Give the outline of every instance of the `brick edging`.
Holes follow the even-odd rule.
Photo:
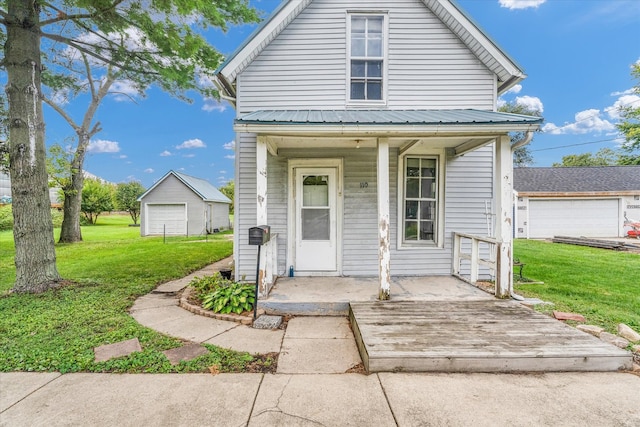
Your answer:
[[[236,322],[245,325],[251,325],[253,321],[252,316],[247,316],[235,314],[228,314],[214,313],[214,312],[189,303],[188,301],[192,288],[188,285],[181,294],[178,305],[182,308],[197,315],[213,318],[219,320]],[[257,312],[258,315],[264,314],[264,310],[260,309]]]

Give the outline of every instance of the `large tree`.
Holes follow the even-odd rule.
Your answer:
[[[145,189],[140,182],[136,181],[129,181],[131,182],[118,184],[114,196],[116,208],[129,213],[133,221],[134,225],[136,225],[140,214],[140,203],[138,199],[145,191]]]
[[[609,148],[603,148],[594,154],[590,152],[579,154],[571,154],[562,157],[562,161],[558,164],[557,162],[552,164],[553,167],[565,167],[588,166],[611,166],[617,164],[618,154],[617,152]]]
[[[498,108],[499,111],[509,113],[527,115],[541,117],[541,111],[515,102],[508,102]],[[523,167],[532,166],[534,163],[534,159],[528,145],[525,145],[514,150],[513,157],[513,163],[514,167]],[[526,138],[526,132],[510,132],[511,145],[513,146]]]
[[[636,99],[636,100],[620,108],[620,114],[622,121],[617,124],[618,129],[624,134],[626,141],[622,148],[631,153],[640,149],[640,100]],[[638,81],[632,90],[636,95],[640,96],[640,62],[636,62],[632,67],[631,75]],[[636,162],[637,162],[640,156],[631,156],[631,161],[634,157]]]
[[[45,158],[45,139],[42,106],[42,72],[45,66],[55,75],[64,76],[64,65],[54,62],[58,54],[69,47],[85,55],[86,61],[119,70],[120,78],[137,82],[143,87],[154,84],[173,95],[186,99],[186,91],[195,90],[206,96],[216,96],[214,87],[209,82],[222,57],[203,37],[199,30],[212,26],[226,29],[228,23],[256,22],[258,16],[245,0],[226,0],[222,1],[174,0],[0,0],[0,41],[4,46],[0,64],[7,74],[6,90],[9,104],[9,154],[13,201],[16,277],[13,290],[19,292],[40,292],[55,286],[61,280],[56,265]]]

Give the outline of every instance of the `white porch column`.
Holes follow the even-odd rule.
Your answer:
[[[266,138],[258,135],[256,143],[256,184],[257,208],[256,225],[267,225],[267,145]]]
[[[387,138],[378,138],[377,166],[377,183],[378,205],[379,239],[379,300],[388,300],[390,297],[390,217],[389,174],[389,146]]]
[[[505,298],[510,296],[513,290],[512,257],[513,213],[513,162],[510,138],[502,135],[496,142],[495,177],[494,192],[496,200],[496,240],[500,243],[497,250],[496,291],[496,297]]]
[[[256,205],[257,209],[256,214],[256,225],[267,225],[267,159],[267,145],[266,138],[262,136],[257,136],[256,145]],[[267,245],[261,249],[259,262],[260,268],[257,273],[259,277],[255,277],[258,285],[260,295],[268,295],[266,274],[267,262]]]

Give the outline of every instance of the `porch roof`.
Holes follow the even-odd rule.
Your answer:
[[[501,133],[513,131],[536,131],[544,119],[539,117],[491,111],[469,109],[459,110],[446,110],[260,110],[238,117],[235,121],[236,130],[261,133],[259,131],[300,132],[308,128],[317,132],[319,127],[324,131],[341,133],[363,131],[388,133],[393,132],[458,133],[481,132]]]

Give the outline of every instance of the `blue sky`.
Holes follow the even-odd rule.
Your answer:
[[[530,147],[537,166],[549,166],[567,154],[594,152],[604,147],[616,148],[620,141],[615,129],[617,104],[640,103],[640,97],[629,92],[635,82],[630,77],[630,66],[640,59],[640,0],[458,0],[458,4],[524,69],[529,77],[504,96],[502,100],[519,102],[542,109],[545,118],[544,133],[536,135]],[[153,88],[144,99],[131,100],[122,96],[105,99],[95,118],[101,122],[103,130],[93,138],[85,165],[86,170],[111,182],[123,182],[136,179],[147,188],[171,169],[206,179],[218,187],[234,177],[234,135],[232,127],[235,112],[229,104],[196,97],[191,105],[177,100]],[[216,30],[208,32],[207,37],[222,53],[231,54],[253,30],[254,26],[233,27],[225,34]],[[66,146],[73,134],[70,128],[54,111],[45,106],[47,144],[59,143]],[[253,6],[268,13],[279,4],[279,0],[253,0]],[[79,121],[86,105],[79,100],[66,106],[69,112]]]

